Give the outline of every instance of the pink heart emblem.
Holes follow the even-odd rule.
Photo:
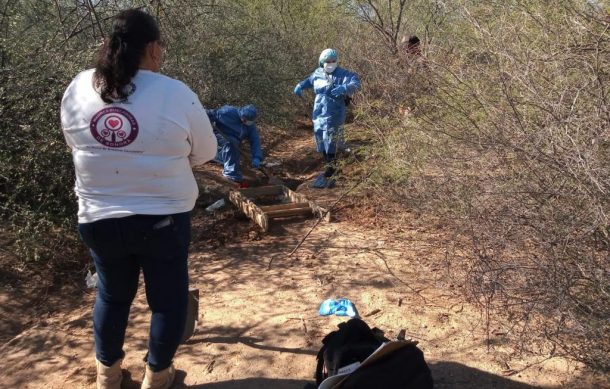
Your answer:
[[[115,130],[123,126],[121,125],[123,124],[121,119],[115,116],[113,117],[111,117],[106,120],[106,126],[110,128],[111,130]]]

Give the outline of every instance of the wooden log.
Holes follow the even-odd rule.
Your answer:
[[[266,186],[251,188],[238,189],[237,191],[243,195],[249,198],[255,199],[262,196],[280,195],[284,193],[284,187],[280,185],[274,185],[272,186]]]
[[[285,217],[300,216],[304,216],[312,214],[312,209],[307,205],[306,207],[289,209],[282,209],[273,211],[265,212],[267,217],[272,219]]]
[[[310,207],[309,203],[308,202],[305,202],[301,203],[291,203],[274,205],[264,206],[260,206],[260,209],[265,212],[267,212],[286,209],[290,209],[301,208]]]
[[[245,214],[256,223],[264,230],[262,231],[268,231],[269,225],[269,219],[265,213],[253,202],[251,200],[241,193],[241,190],[234,190],[229,193],[229,200]]]
[[[326,222],[331,222],[331,213],[326,210],[325,208],[321,207],[314,202],[308,199],[303,195],[295,192],[286,187],[283,187],[284,195],[289,198],[292,202],[297,203],[302,203],[307,202],[312,210],[313,214],[317,217],[323,217]]]

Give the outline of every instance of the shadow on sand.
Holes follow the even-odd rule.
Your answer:
[[[439,362],[429,364],[435,380],[434,385],[435,389],[482,389],[486,388],[503,389],[528,389],[541,388],[518,382],[457,363],[451,362]],[[187,373],[183,371],[178,371],[173,388],[178,389],[188,388],[193,389],[261,389],[265,388],[272,389],[316,389],[314,381],[270,378],[250,378],[193,385],[185,385],[184,383]],[[370,388],[374,389],[383,389],[381,388]]]

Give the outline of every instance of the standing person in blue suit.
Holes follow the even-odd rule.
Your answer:
[[[338,58],[337,52],[332,49],[324,49],[319,58],[319,66],[314,72],[295,87],[294,93],[301,98],[303,90],[312,88],[316,94],[313,111],[313,125],[317,151],[321,154],[326,165],[325,171],[320,174],[314,182],[313,187],[318,188],[328,188],[334,186],[334,181],[332,177],[336,170],[336,162],[337,147],[341,139],[347,112],[347,104],[355,92],[360,89],[361,84],[357,74],[337,66]]]
[[[248,105],[241,107],[237,107],[226,105],[218,109],[207,110],[207,115],[214,127],[218,143],[217,154],[215,160],[224,165],[223,176],[239,184],[240,187],[246,187],[240,169],[240,144],[245,139],[249,140],[251,152],[253,168],[260,168],[263,157],[260,138],[257,129],[255,121],[257,116],[257,108],[253,105]]]

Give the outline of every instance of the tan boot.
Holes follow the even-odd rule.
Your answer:
[[[167,389],[171,387],[174,381],[175,375],[175,370],[173,365],[161,371],[157,372],[153,372],[147,364],[146,366],[146,370],[144,379],[141,386],[141,389]]]
[[[97,389],[121,389],[122,373],[121,366],[122,360],[120,359],[117,361],[110,367],[106,366],[96,359],[97,377]]]

